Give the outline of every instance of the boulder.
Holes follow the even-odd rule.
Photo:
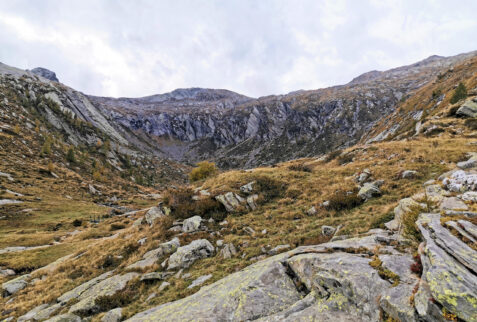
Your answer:
[[[72,290],[69,291],[58,297],[57,302],[62,303],[60,304],[65,304],[71,300],[79,298],[79,297],[89,289],[111,276],[112,276],[112,272],[107,272],[91,280],[80,285]]]
[[[240,191],[245,194],[251,194],[253,191],[253,186],[255,183],[255,181],[254,181],[247,183],[247,184],[240,187]]]
[[[15,271],[11,269],[0,269],[0,277],[4,277],[13,276],[15,275]]]
[[[254,211],[257,207],[256,201],[258,200],[258,195],[256,194],[255,194],[248,196],[246,199],[247,204],[250,210]]]
[[[2,285],[3,294],[7,296],[12,295],[25,288],[28,284],[28,282],[30,278],[30,274],[26,274],[21,276],[20,276],[4,283]]]
[[[285,244],[283,245],[279,245],[273,248],[268,251],[268,254],[273,255],[275,255],[279,253],[284,251],[285,250],[290,249],[290,245],[289,244]]]
[[[223,204],[226,209],[228,212],[232,212],[236,211],[237,208],[246,201],[245,199],[241,197],[237,194],[232,192],[228,192],[228,193],[216,196],[216,200]]]
[[[156,207],[151,207],[148,211],[144,217],[147,223],[151,226],[153,225],[156,219],[160,218],[165,216],[165,215],[161,209],[162,208]]]
[[[439,208],[442,210],[468,210],[468,206],[461,200],[455,197],[445,197],[440,204]]]
[[[307,210],[307,215],[312,216],[316,215],[317,213],[317,211],[315,207],[313,206]]]
[[[173,274],[170,272],[152,272],[144,274],[140,277],[140,281],[147,282],[151,282],[165,279],[166,278]]]
[[[170,241],[160,244],[159,247],[144,254],[142,259],[126,267],[126,269],[141,269],[146,268],[152,266],[157,263],[158,259],[168,254],[175,252],[180,245],[180,240],[176,237]]]
[[[371,171],[369,169],[365,169],[360,173],[358,174],[356,178],[356,182],[361,183],[363,183],[367,181],[371,178]]]
[[[134,273],[127,273],[123,275],[116,275],[108,278],[102,281],[88,289],[78,296],[78,300],[80,301],[70,307],[69,312],[75,314],[88,315],[96,313],[100,311],[101,307],[96,303],[96,299],[100,297],[107,296],[111,296],[124,289],[129,281],[138,276],[140,274]]]
[[[104,322],[118,322],[122,320],[122,308],[116,308],[109,311],[102,317],[101,321]]]
[[[193,264],[197,260],[204,258],[209,257],[214,253],[214,248],[212,244],[206,239],[198,239],[200,240],[195,240],[188,245],[184,246],[178,248],[176,252],[170,256],[168,264],[168,270],[180,268],[186,268]]]
[[[182,231],[186,233],[190,233],[194,232],[199,231],[201,223],[202,223],[202,218],[199,216],[194,216],[192,217],[187,219],[183,221]]]
[[[227,259],[231,258],[237,254],[237,252],[232,242],[227,244],[225,244],[225,245],[220,252],[220,255],[223,257],[221,258]]]
[[[406,179],[412,179],[417,177],[418,173],[417,171],[411,170],[406,170],[402,172],[401,177],[401,178]]]
[[[380,196],[381,194],[380,186],[382,185],[382,181],[375,181],[373,182],[365,183],[358,193],[358,196],[363,199],[366,200],[370,199],[374,197]]]
[[[477,173],[468,171],[458,170],[454,172],[449,176],[443,179],[443,184],[449,191],[456,192],[477,191]]]
[[[211,278],[212,278],[212,274],[207,275],[201,276],[194,280],[187,288],[190,289],[194,288],[194,287],[202,285],[203,283]]]
[[[457,163],[457,167],[464,170],[467,169],[473,168],[477,167],[477,158],[475,157],[473,157],[469,159],[470,160],[459,162]]]
[[[477,101],[476,103],[475,98],[473,99],[467,99],[456,112],[456,115],[465,117],[469,117],[473,118],[477,117]]]
[[[159,291],[163,291],[165,289],[169,286],[170,286],[170,283],[168,282],[164,282],[160,285],[159,290]]]
[[[323,226],[322,227],[322,234],[325,236],[332,236],[335,232],[336,230],[337,229],[331,226],[327,226],[325,225]]]

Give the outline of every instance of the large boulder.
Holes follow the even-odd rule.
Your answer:
[[[2,288],[4,295],[8,296],[12,295],[25,288],[28,284],[28,282],[30,278],[30,274],[27,274],[20,276],[2,284]]]
[[[162,208],[156,207],[151,207],[146,214],[144,218],[149,225],[152,226],[157,219],[165,216],[165,215],[161,209]]]
[[[223,204],[227,211],[230,212],[235,212],[240,205],[245,203],[247,201],[239,195],[235,193],[231,192],[229,192],[224,194],[216,196],[216,200]]]
[[[371,198],[379,196],[382,194],[380,187],[382,184],[382,180],[377,180],[379,181],[369,182],[364,184],[361,188],[358,193],[358,196],[365,200],[371,199]]]
[[[180,240],[176,237],[170,241],[161,244],[155,249],[148,252],[143,255],[142,259],[126,267],[128,269],[141,269],[146,268],[152,266],[157,263],[158,259],[168,254],[170,254],[176,251],[180,245]]]
[[[202,219],[200,216],[194,216],[190,218],[184,220],[182,228],[182,231],[186,233],[190,233],[195,232],[200,230],[200,227],[203,220]]]
[[[208,240],[204,239],[198,239],[200,240],[195,240],[188,245],[184,246],[178,248],[176,252],[170,256],[168,263],[168,269],[170,270],[180,268],[186,268],[193,264],[197,260],[211,256],[214,252],[214,247]]]
[[[42,77],[55,82],[59,82],[58,77],[57,79],[56,73],[52,71],[42,67],[37,67],[33,69],[32,68],[31,72]]]
[[[477,103],[476,98],[472,98],[474,99],[467,99],[456,112],[457,115],[465,117],[469,117],[473,118],[477,117]]]

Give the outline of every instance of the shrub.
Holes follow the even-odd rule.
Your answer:
[[[110,231],[118,230],[120,229],[124,229],[126,226],[124,224],[118,223],[112,223],[110,226]]]
[[[409,238],[413,239],[415,241],[420,241],[421,239],[421,235],[419,230],[416,224],[420,211],[421,210],[418,209],[404,213],[401,219],[403,230],[404,235]]]
[[[46,156],[51,154],[51,146],[52,142],[51,137],[47,136],[43,144],[41,149],[40,156]]]
[[[66,158],[68,162],[73,163],[77,162],[76,161],[75,154],[73,148],[70,147],[67,152]]]
[[[198,163],[197,162],[197,167],[192,170],[189,176],[190,180],[193,181],[197,181],[202,180],[218,172],[214,162],[203,161]]]
[[[192,189],[187,187],[167,190],[163,200],[166,206],[168,206],[171,210],[171,215],[178,219],[185,219],[197,215],[205,219],[213,217],[221,217],[220,213],[225,213],[225,210],[222,204],[210,197],[206,197],[196,201],[192,199],[194,193]]]
[[[78,219],[75,219],[72,223],[74,227],[78,227],[82,225],[82,220]]]
[[[457,103],[458,101],[467,97],[467,90],[464,84],[461,81],[457,87],[454,92],[450,100],[450,103],[453,104]]]
[[[293,164],[288,167],[289,170],[294,171],[298,171],[311,173],[313,169],[311,166],[307,165],[304,165],[303,163],[301,164]]]
[[[261,194],[264,202],[266,202],[280,196],[284,193],[286,186],[283,182],[265,175],[260,175],[253,178],[255,182],[254,186],[254,190]]]
[[[344,210],[351,209],[361,204],[364,201],[357,194],[357,190],[356,187],[353,191],[337,190],[329,199],[329,204],[326,209],[339,211]]]
[[[327,154],[326,159],[325,157],[325,162],[327,162],[327,163],[333,160],[339,156],[340,156],[342,151],[340,150],[335,150]]]

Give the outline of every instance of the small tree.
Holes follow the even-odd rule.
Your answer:
[[[76,161],[75,154],[73,148],[70,147],[67,152],[66,158],[68,162],[73,163],[77,162]]]
[[[216,173],[217,169],[214,162],[202,161],[197,164],[197,167],[192,170],[189,176],[189,177],[191,181],[196,181],[204,179]]]
[[[467,90],[464,84],[461,81],[455,90],[453,95],[450,100],[450,103],[453,104],[457,103],[458,101],[467,97]]]

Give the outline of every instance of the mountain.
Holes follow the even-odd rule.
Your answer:
[[[477,276],[477,58],[473,53],[449,58],[433,56],[417,64],[359,76],[344,86],[252,99],[226,90],[186,89],[144,98],[101,98],[88,96],[35,73],[0,64],[0,317],[6,321],[308,321],[475,321]],[[204,157],[206,153],[224,166],[260,164],[259,168],[223,170],[205,161],[193,169],[183,163],[161,157],[168,155],[182,160],[186,155]],[[140,125],[132,129],[126,119],[139,118],[168,125],[161,117],[176,122],[167,130],[184,136],[147,134]],[[259,129],[233,148],[228,143],[217,149],[212,140],[245,130]],[[217,127],[209,137],[198,139],[199,133],[192,120],[201,120],[203,114]],[[308,133],[311,119],[318,120],[316,138],[326,133],[327,146]],[[311,150],[301,150],[299,144],[286,140],[288,136],[302,138]],[[275,163],[276,159],[287,159],[306,152],[311,156]],[[266,138],[278,145],[276,154],[271,153]]]
[[[248,168],[302,157],[318,155],[354,144],[380,120],[394,111],[398,103],[454,65],[477,54],[473,52],[452,57],[433,56],[414,64],[381,72],[375,71],[363,74],[345,85],[316,90],[295,92],[286,95],[270,96],[254,99],[224,90],[197,89],[179,90],[170,93],[142,98],[121,98],[87,97],[109,119],[119,133],[142,148],[162,157],[192,163],[206,159],[215,161],[223,168]]]

